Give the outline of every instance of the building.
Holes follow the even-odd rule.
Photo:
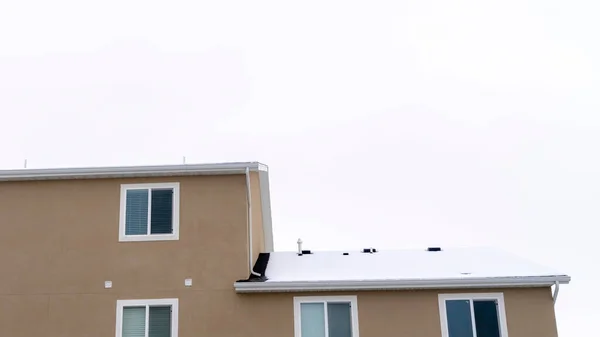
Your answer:
[[[264,164],[252,162],[220,164],[0,171],[0,336],[21,337],[41,336],[52,337],[190,337],[194,336],[253,337],[379,337],[396,336],[449,337],[557,337],[554,306],[559,285],[571,281],[568,276],[499,251],[490,249],[450,249],[430,247],[414,251],[380,251],[370,248],[360,251],[314,252],[300,246],[298,252],[273,252],[268,170]]]

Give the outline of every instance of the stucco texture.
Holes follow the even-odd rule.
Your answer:
[[[13,337],[103,337],[115,335],[116,305],[118,299],[179,298],[179,337],[211,336],[218,337],[278,337],[294,335],[293,297],[301,294],[235,294],[233,287],[234,281],[248,276],[246,181],[244,175],[224,175],[220,176],[38,181],[0,183],[0,329],[0,336]],[[360,337],[437,337],[441,336],[437,291],[423,291],[371,292],[329,294],[313,293],[302,295],[358,295]],[[118,242],[120,184],[180,181],[180,239],[176,241],[136,242]],[[556,326],[550,288],[531,289],[493,289],[488,292],[504,292],[510,337],[556,337]],[[254,255],[261,251],[263,246],[259,190],[252,189],[254,229],[253,233]],[[184,287],[185,278],[193,278],[193,287]],[[104,281],[112,281],[114,287],[105,290]],[[253,173],[252,186],[258,186],[258,180]]]

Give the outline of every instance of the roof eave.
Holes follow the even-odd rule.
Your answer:
[[[237,293],[284,292],[293,292],[300,291],[304,292],[319,291],[376,290],[396,290],[419,289],[449,289],[472,288],[493,288],[516,287],[540,287],[553,285],[557,282],[562,284],[566,284],[570,282],[570,277],[566,275],[562,276],[511,277],[479,278],[451,279],[410,280],[338,281],[313,281],[291,282],[236,282],[234,286]]]
[[[67,179],[89,179],[110,178],[133,177],[177,176],[196,175],[212,175],[235,174],[244,174],[247,167],[253,172],[264,171],[268,171],[267,166],[258,162],[241,162],[237,163],[174,165],[147,166],[94,167],[86,168],[35,169],[30,169],[8,170],[0,171],[0,181],[52,180]]]

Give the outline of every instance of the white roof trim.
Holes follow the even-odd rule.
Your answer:
[[[274,252],[274,244],[272,224],[271,203],[270,197],[270,193],[269,176],[267,171],[263,171],[258,174],[259,178],[260,196],[261,203],[262,223],[264,235],[264,252]]]
[[[237,282],[233,284],[237,293],[270,292],[313,291],[335,291],[358,290],[392,290],[415,289],[448,289],[471,288],[491,288],[514,287],[540,287],[553,285],[557,282],[564,284],[569,283],[571,278],[568,276],[537,276],[533,277],[505,277],[483,278],[441,279],[392,280],[373,280],[351,281],[310,281],[288,282]]]
[[[169,165],[153,166],[131,166],[109,167],[69,168],[45,169],[29,169],[7,170],[0,170],[0,181],[48,180],[69,179],[92,179],[103,178],[136,177],[171,176],[198,175],[243,174],[247,168],[254,172],[262,171],[268,171],[267,166],[258,162],[238,162],[234,163],[202,164]]]

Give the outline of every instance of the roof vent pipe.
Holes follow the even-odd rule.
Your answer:
[[[299,238],[297,242],[298,250],[298,255],[303,255],[302,247],[302,243],[303,243],[301,239]]]

